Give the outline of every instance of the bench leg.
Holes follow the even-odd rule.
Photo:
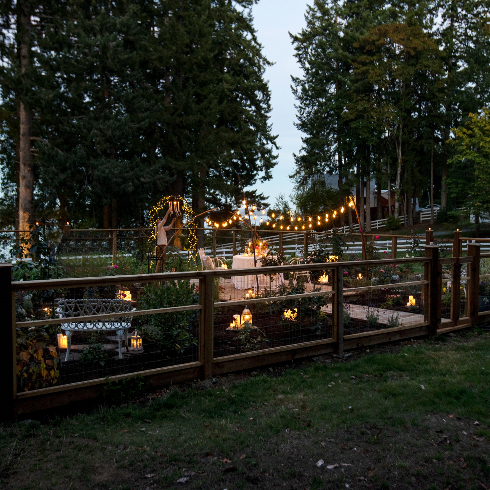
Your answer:
[[[121,348],[124,334],[125,331],[121,329],[117,331],[118,341],[118,347],[119,359],[122,359],[122,352]]]
[[[66,331],[67,341],[67,348],[65,358],[65,362],[68,361],[71,345],[71,338],[72,332],[70,331]]]

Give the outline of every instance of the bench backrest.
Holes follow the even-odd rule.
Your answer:
[[[65,298],[56,300],[56,310],[61,318],[77,317],[111,313],[117,313],[121,312],[132,311],[132,306],[131,301],[120,299],[63,299]]]

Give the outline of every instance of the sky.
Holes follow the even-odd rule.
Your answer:
[[[253,8],[254,26],[257,31],[257,37],[263,48],[263,52],[267,58],[276,64],[265,71],[265,79],[270,83],[272,111],[270,121],[272,125],[272,134],[278,135],[277,143],[280,148],[279,153],[278,163],[272,171],[273,179],[265,183],[258,182],[255,187],[260,192],[269,197],[268,202],[273,205],[278,195],[283,194],[288,199],[293,190],[294,183],[288,177],[294,170],[294,162],[293,153],[299,153],[301,146],[301,132],[293,126],[296,119],[295,100],[291,91],[291,76],[302,76],[302,72],[294,56],[294,50],[288,33],[297,34],[305,27],[304,17],[308,3],[312,4],[313,0],[261,0]]]

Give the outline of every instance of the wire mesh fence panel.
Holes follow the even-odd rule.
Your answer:
[[[17,349],[18,391],[28,391],[51,386],[67,384],[194,362],[198,360],[199,326],[199,297],[196,279],[164,281],[157,283],[135,283],[100,286],[94,286],[22,292],[16,293]],[[182,306],[188,308],[181,311],[151,311]],[[44,320],[46,325],[36,326],[35,320]],[[151,310],[146,314],[141,314],[142,310]],[[55,323],[46,323],[52,318]],[[68,320],[60,324],[60,319]]]
[[[298,277],[290,273],[258,276],[237,276],[228,281],[223,278],[219,279],[219,304],[215,306],[214,339],[214,357],[218,357],[332,338],[332,316],[331,287],[326,284],[316,284],[305,276]],[[232,300],[235,304],[229,306],[225,303]],[[246,283],[251,287],[242,287]],[[255,288],[258,281],[259,289]]]
[[[490,258],[485,257],[480,260],[479,280],[479,289],[478,293],[479,297],[478,304],[479,308],[479,312],[486,312],[490,311]]]
[[[344,267],[343,276],[344,289],[343,293],[344,311],[344,333],[348,335],[404,326],[414,326],[424,323],[424,305],[423,288],[421,282],[422,272],[420,263],[414,264],[406,262],[402,264],[385,264],[373,266],[365,266],[349,265]]]

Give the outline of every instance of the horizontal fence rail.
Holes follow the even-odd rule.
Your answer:
[[[214,270],[11,282],[11,264],[0,264],[0,296],[4,308],[0,362],[3,375],[0,379],[0,389],[7,402],[2,409],[8,417],[100,396],[108,385],[136,376],[146,379],[151,386],[212,376],[307,356],[334,353],[342,356],[345,350],[386,341],[447,332],[486,321],[490,316],[490,253],[482,253],[480,244],[469,243],[463,256],[464,241],[459,233],[447,246],[425,245],[421,257],[395,257],[399,250],[397,241],[391,239],[390,257],[384,258],[239,269],[218,268]],[[425,241],[434,242],[429,231]]]

